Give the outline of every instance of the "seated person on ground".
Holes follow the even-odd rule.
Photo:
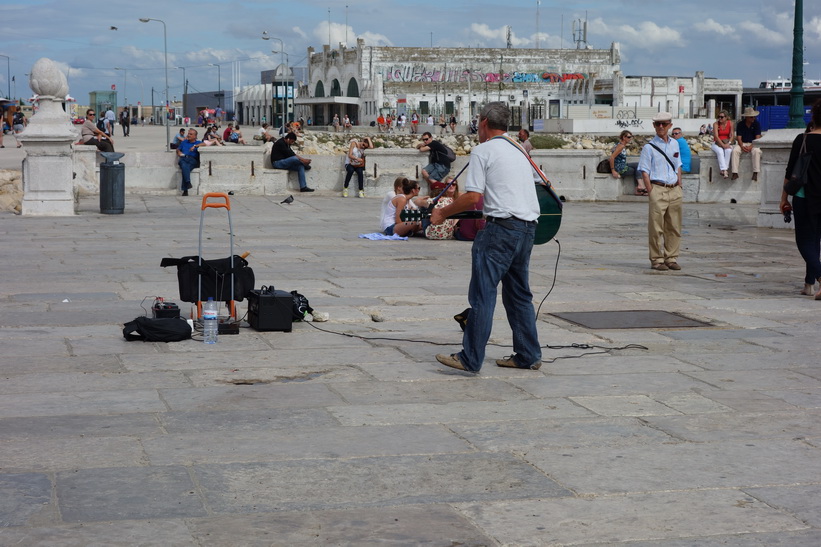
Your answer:
[[[424,234],[427,239],[438,240],[453,239],[457,224],[459,219],[446,219],[442,224],[434,225],[428,222],[424,222],[425,227]],[[452,184],[436,204],[436,208],[444,207],[450,204],[459,196],[458,181]],[[442,191],[431,190],[430,197],[435,198]],[[453,177],[449,176],[443,181],[446,185],[453,181]]]
[[[389,235],[407,236],[412,235],[422,230],[422,222],[403,222],[399,216],[413,198],[418,196],[420,188],[418,182],[414,180],[403,179],[402,193],[397,195],[390,201],[381,225],[386,225],[384,231],[385,235]],[[391,214],[393,219],[393,223],[389,224],[391,221]]]

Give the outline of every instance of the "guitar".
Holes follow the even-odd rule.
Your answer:
[[[417,222],[430,218],[432,209],[425,208],[423,209],[406,209],[400,212],[400,220],[404,222]],[[479,210],[468,210],[446,217],[449,219],[479,219],[483,217],[483,212]]]
[[[538,245],[546,243],[553,239],[558,232],[561,225],[562,211],[562,203],[551,187],[541,184],[536,184],[536,192],[540,209],[540,213],[534,239],[534,244]],[[420,209],[406,209],[400,212],[400,220],[404,222],[417,222],[430,218],[433,207]],[[468,210],[446,217],[450,219],[478,219],[483,217],[482,211]]]

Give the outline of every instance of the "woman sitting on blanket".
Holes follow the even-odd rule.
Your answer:
[[[414,180],[402,179],[402,193],[395,196],[390,202],[386,209],[383,219],[384,231],[385,235],[391,235],[406,236],[413,235],[417,232],[422,230],[422,221],[408,222],[402,221],[400,217],[401,213],[418,194],[420,189],[417,181]],[[393,223],[388,225],[392,217]]]
[[[454,234],[458,221],[457,219],[446,219],[442,224],[436,225],[426,223],[424,234],[427,239],[437,240],[454,239]],[[438,208],[444,207],[452,203],[459,196],[458,182],[454,182],[447,190],[445,194],[440,198],[435,207]],[[442,191],[431,190],[431,198],[435,198]],[[452,181],[455,177],[449,176],[443,181],[446,185]]]

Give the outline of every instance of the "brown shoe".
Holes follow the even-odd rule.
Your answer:
[[[731,180],[737,180],[739,177],[738,173],[732,173]]]
[[[513,355],[496,360],[497,366],[507,368],[516,368],[534,370],[538,370],[541,366],[542,362],[540,361],[533,364],[529,366],[523,367],[519,366],[515,361]]]
[[[669,262],[665,265],[671,270],[677,271],[681,270],[681,266],[676,262]]]
[[[669,268],[666,264],[662,263],[659,263],[651,265],[651,268],[658,271],[665,271],[669,270]]]
[[[459,370],[472,373],[477,372],[466,369],[460,360],[457,354],[446,355],[444,354],[437,354],[436,357],[437,361],[446,366]]]
[[[755,171],[752,175],[752,181],[757,181],[758,179],[758,173],[756,172]]]

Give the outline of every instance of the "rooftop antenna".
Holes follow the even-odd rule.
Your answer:
[[[512,28],[509,24],[507,27],[506,36],[506,46],[507,50],[512,48],[511,37],[512,32]]]
[[[536,5],[536,29],[535,48],[539,50],[539,31],[540,9],[540,0],[537,0]]]

